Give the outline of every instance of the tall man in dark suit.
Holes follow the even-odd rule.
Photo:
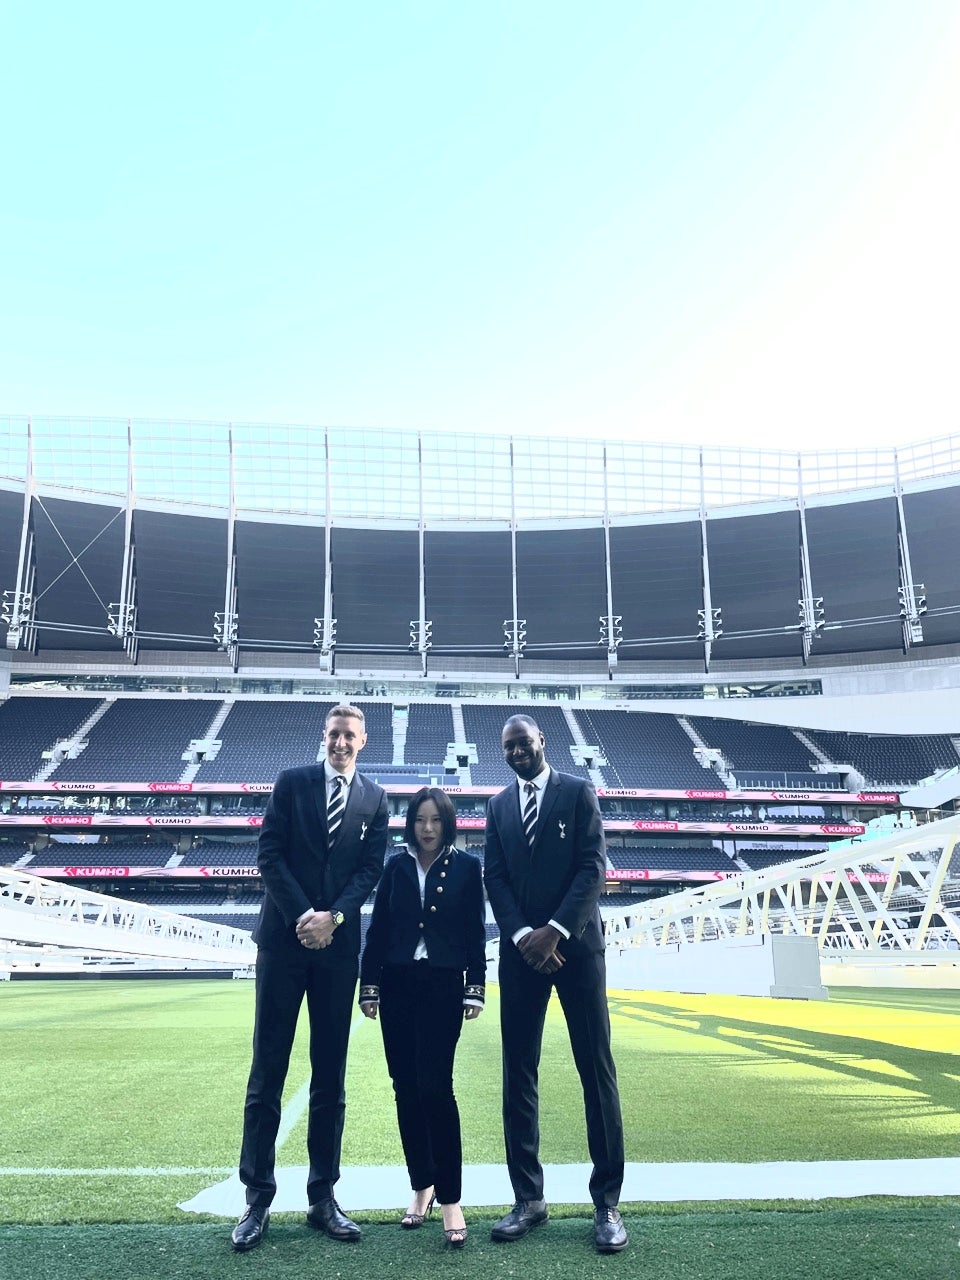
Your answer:
[[[246,1190],[247,1209],[231,1235],[234,1248],[243,1252],[260,1245],[275,1192],[275,1144],[281,1117],[281,1097],[301,1004],[306,994],[310,1025],[311,1072],[307,1140],[309,1161],[307,1222],[337,1240],[358,1240],[361,1229],[341,1212],[332,1192],[337,1180],[345,1109],[344,1079],[360,943],[360,909],[381,875],[387,839],[388,813],[385,791],[356,772],[356,757],[367,741],[362,709],[343,704],[328,711],[324,733],[325,763],[281,771],[268,804],[259,838],[258,865],[265,889],[264,902],[253,936],[258,945],[253,1060],[247,1089],[239,1173]]]
[[[605,850],[602,824],[595,792],[588,782],[550,769],[544,758],[545,737],[530,717],[514,715],[502,729],[504,758],[518,779],[489,801],[485,843],[485,877],[488,896],[501,933],[499,966],[503,1060],[503,1110],[507,1163],[516,1201],[513,1210],[495,1224],[490,1235],[498,1242],[520,1238],[548,1218],[539,1153],[538,1072],[545,1014],[552,989],[556,986],[584,1093],[588,1145],[593,1165],[589,1188],[595,1208],[594,1235],[597,1249],[604,1253],[618,1252],[627,1246],[627,1234],[617,1207],[624,1171],[623,1131],[615,1067],[611,1052],[603,936],[598,901],[605,879]]]

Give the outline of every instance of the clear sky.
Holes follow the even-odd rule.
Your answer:
[[[957,431],[960,347],[960,5],[956,0],[606,0],[422,0],[349,4],[196,0],[160,4],[6,0],[0,7],[0,95],[4,122],[0,342],[0,412],[291,422],[821,447],[900,443]]]

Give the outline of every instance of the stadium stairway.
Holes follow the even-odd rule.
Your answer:
[[[712,756],[712,768],[728,788],[735,789],[736,783],[728,761],[718,750],[710,748],[694,727],[689,718],[682,716],[677,716],[677,722],[694,744],[695,749],[703,753],[703,758],[707,759],[708,755]]]
[[[829,759],[815,742],[803,731],[799,729],[793,729],[792,732],[795,738],[809,751],[811,756],[818,761],[821,766],[828,771],[835,771],[835,767]]]
[[[582,750],[593,745],[599,753],[599,757],[595,757],[593,765],[587,767],[590,780],[595,788],[604,788],[607,784],[600,767],[601,763],[605,763],[598,744],[589,744],[580,724],[569,705],[563,705],[562,710],[566,721],[570,729],[574,744]]]
[[[462,702],[454,700],[451,704],[451,710],[454,734],[453,741],[457,743],[466,743],[466,731],[464,722]],[[468,788],[473,786],[469,762],[460,769],[460,785]]]
[[[236,697],[226,697],[219,706],[212,720],[205,730],[203,737],[205,741],[217,739],[220,731],[229,713],[236,701]],[[187,763],[178,781],[182,783],[194,782],[204,760],[197,760],[195,763]]]
[[[73,748],[73,744],[83,742],[86,746],[86,740],[91,730],[110,709],[117,699],[115,695],[105,698],[76,730],[69,742],[63,742],[58,745],[69,751]],[[62,758],[58,759],[52,758],[32,777],[31,781],[38,783],[46,782],[61,765],[67,763],[80,753],[76,753],[67,759]]]

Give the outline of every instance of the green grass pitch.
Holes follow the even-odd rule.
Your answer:
[[[132,1228],[164,1236],[172,1259],[181,1250],[178,1274],[193,1275],[189,1240],[209,1239],[219,1258],[224,1225],[187,1220],[175,1205],[233,1170],[236,1163],[252,1026],[253,986],[245,981],[14,982],[0,986],[0,1219],[0,1255],[21,1260],[25,1278],[64,1241],[76,1249],[70,1280],[97,1273],[103,1239],[129,1239]],[[960,992],[838,991],[825,1003],[653,993],[611,993],[611,1015],[630,1161],[750,1161],[960,1156]],[[758,1232],[766,1220],[784,1250],[794,1227],[802,1238],[811,1206],[643,1206],[645,1228],[659,1239],[658,1274],[726,1276],[738,1253],[732,1221],[746,1218]],[[365,1021],[355,1029],[349,1066],[344,1164],[402,1164],[378,1027]],[[493,986],[482,1018],[465,1026],[456,1064],[467,1162],[502,1162],[497,991]],[[579,1087],[558,1005],[550,1003],[542,1069],[542,1154],[546,1162],[584,1162],[587,1157]],[[895,1219],[901,1242],[932,1233],[960,1269],[960,1202],[815,1205],[818,1222],[862,1230],[861,1254],[883,1240]],[[671,1271],[669,1238],[682,1219],[719,1241],[696,1269]],[[565,1232],[582,1238],[584,1206],[576,1206],[528,1253],[532,1280],[553,1270]],[[300,1242],[301,1226],[279,1216],[269,1234],[273,1276],[286,1274],[285,1232]],[[498,1275],[509,1257],[473,1239],[462,1269]],[[366,1265],[406,1275],[401,1256],[412,1244],[384,1230],[390,1241],[381,1264],[365,1236]],[[279,1163],[305,1164],[305,1121],[299,1121],[280,1153]],[[300,1034],[290,1068],[288,1096],[307,1079],[306,1036]],[[596,1259],[588,1247],[571,1276],[620,1260]],[[342,1247],[337,1267],[345,1278],[361,1261]],[[485,1241],[489,1209],[467,1215]],[[302,1258],[302,1242],[289,1247],[290,1276]],[[794,1275],[781,1251],[776,1276]],[[141,1273],[135,1269],[113,1268],[115,1280]],[[898,1256],[899,1275],[912,1275],[909,1262]]]

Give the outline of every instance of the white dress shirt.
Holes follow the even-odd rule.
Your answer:
[[[545,788],[549,781],[551,771],[550,766],[545,764],[543,769],[532,779],[524,779],[517,775],[517,782],[519,790],[519,802],[522,815],[527,803],[528,794],[526,790],[528,783],[532,783],[535,789],[538,823],[542,806]],[[520,939],[533,931],[532,926],[524,926],[516,931],[512,937],[512,941],[517,944]],[[569,931],[552,918],[548,923],[559,931],[565,938],[569,938]]]
[[[333,790],[336,777],[342,777],[346,784],[344,793],[345,803],[349,795],[350,788],[353,782],[356,772],[355,766],[341,774],[332,768],[328,760],[324,760],[324,771],[326,790],[327,804],[329,804]]]

